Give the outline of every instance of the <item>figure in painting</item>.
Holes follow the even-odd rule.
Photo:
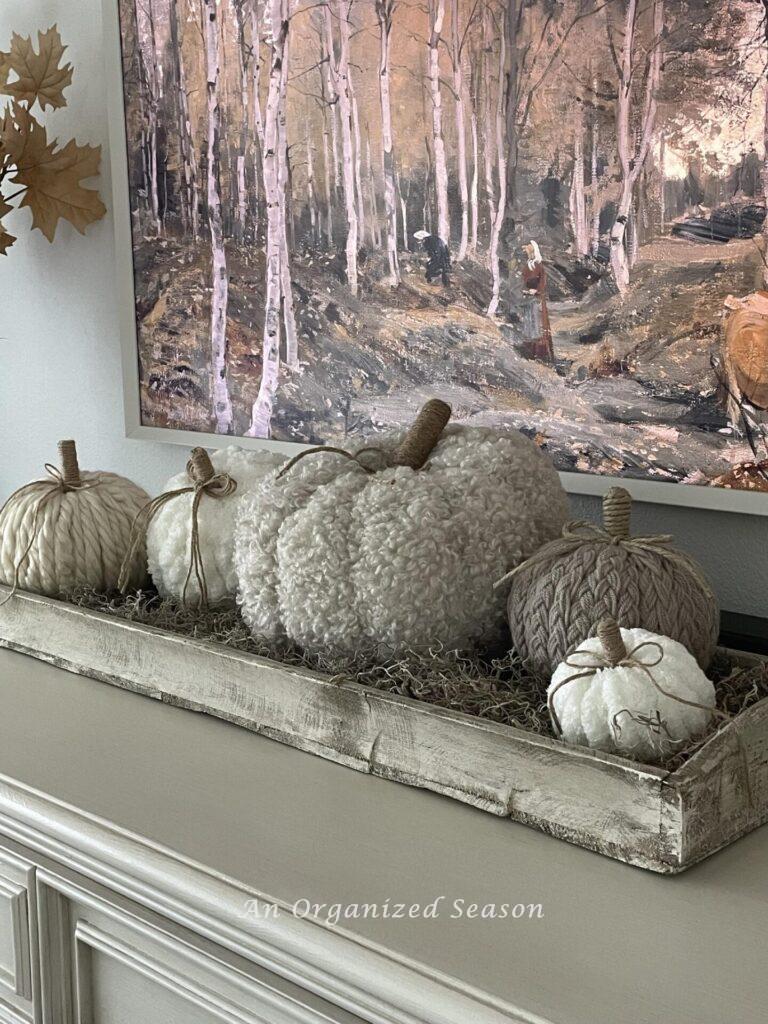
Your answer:
[[[547,277],[539,247],[536,240],[532,240],[523,248],[528,260],[523,266],[522,274],[525,297],[522,319],[525,355],[542,362],[554,363],[554,356],[550,323],[547,305]]]
[[[425,272],[426,280],[430,284],[439,277],[444,287],[450,286],[450,271],[451,265],[449,248],[441,238],[422,229],[414,233],[414,238],[422,242],[425,251],[429,257]]]

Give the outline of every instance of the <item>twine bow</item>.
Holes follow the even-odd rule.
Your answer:
[[[198,446],[192,450],[186,469],[192,484],[162,493],[143,506],[134,519],[131,530],[131,542],[122,564],[118,584],[123,594],[129,588],[132,566],[139,550],[146,540],[147,531],[154,516],[169,502],[183,494],[193,494],[191,514],[190,550],[190,562],[182,593],[182,602],[186,605],[188,589],[194,573],[200,594],[200,603],[203,608],[208,608],[209,598],[199,534],[199,507],[204,495],[217,499],[227,497],[237,490],[237,482],[227,473],[216,473],[207,452]]]
[[[502,587],[524,569],[530,569],[570,555],[586,543],[594,543],[619,546],[634,552],[654,554],[695,576],[704,592],[711,594],[711,588],[696,564],[687,554],[669,546],[674,538],[669,534],[631,536],[630,531],[631,497],[625,489],[616,487],[608,491],[603,500],[603,527],[584,520],[571,521],[564,526],[561,537],[545,545],[526,560],[515,567],[494,583],[494,590]]]
[[[0,510],[0,517],[11,504],[21,496],[38,489],[43,489],[35,506],[28,542],[15,562],[11,590],[0,602],[0,608],[13,598],[19,589],[21,570],[30,555],[39,534],[41,514],[46,507],[55,497],[70,491],[81,491],[94,488],[102,482],[99,476],[86,480],[82,479],[79,468],[74,440],[61,440],[58,445],[61,462],[61,469],[50,463],[43,464],[48,477],[32,481],[16,489],[8,498]]]
[[[651,670],[660,664],[664,657],[663,647],[656,641],[643,641],[630,650],[626,648],[618,625],[613,619],[606,619],[597,624],[596,631],[603,648],[603,653],[578,649],[564,659],[564,664],[578,670],[548,690],[547,705],[557,739],[562,738],[563,732],[561,723],[555,707],[555,696],[564,687],[578,680],[592,677],[599,671],[610,668],[625,667],[640,669],[657,692],[671,700],[682,705],[706,712],[727,724],[733,721],[732,716],[718,708],[685,698],[664,688],[655,677]],[[611,727],[616,737],[621,734],[620,717],[624,715],[658,735],[663,731],[674,745],[680,741],[672,737],[658,709],[648,715],[626,708],[618,711],[612,718]],[[748,761],[742,738],[737,728],[734,733],[744,770],[745,786],[749,803],[753,804]],[[645,649],[655,650],[656,654],[647,659],[638,655]],[[575,661],[580,656],[589,660]]]

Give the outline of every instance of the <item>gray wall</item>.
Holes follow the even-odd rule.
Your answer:
[[[9,229],[21,239],[7,257],[0,259],[0,500],[25,481],[40,475],[44,463],[54,458],[57,438],[76,437],[84,466],[121,471],[154,493],[185,461],[185,450],[175,445],[128,440],[123,435],[122,390],[118,330],[115,312],[112,226],[111,217],[90,229],[85,239],[66,225],[60,225],[55,245],[51,247],[39,232],[29,233],[29,211],[20,211],[7,221]],[[638,532],[669,532],[703,564],[714,584],[724,608],[768,617],[768,518],[650,505],[638,505],[633,523]],[[104,156],[101,192],[108,205],[111,191],[101,32],[101,0],[2,0],[0,7],[0,49],[6,48],[12,29],[27,35],[57,22],[75,69],[74,85],[69,94],[70,108],[46,115],[52,133],[63,140],[76,134],[79,142],[102,143]],[[595,516],[597,502],[580,496],[573,501],[576,516]]]

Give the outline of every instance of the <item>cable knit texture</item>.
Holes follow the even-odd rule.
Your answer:
[[[228,473],[238,485],[230,496],[214,498],[203,494],[198,511],[199,540],[210,604],[218,604],[235,600],[236,580],[232,559],[235,516],[238,504],[253,487],[285,461],[285,457],[275,453],[261,451],[249,452],[234,445],[209,454],[215,473]],[[193,494],[186,493],[177,496],[160,508],[151,521],[147,533],[147,552],[149,567],[154,582],[161,596],[181,599],[189,572]],[[186,470],[168,479],[163,492],[189,486],[193,483]],[[187,589],[188,600],[194,604],[200,600],[200,589],[193,573]]]
[[[688,706],[662,694],[656,689],[644,670],[636,666],[618,665],[597,669],[592,675],[564,684],[553,697],[554,708],[561,725],[564,740],[569,743],[621,754],[649,763],[662,760],[704,730],[711,716],[706,710]],[[626,649],[630,652],[641,644],[652,640],[663,649],[663,657],[659,663],[648,670],[661,688],[685,700],[710,707],[715,705],[714,686],[682,644],[643,629],[620,630]],[[579,663],[594,664],[594,656],[603,654],[602,644],[596,636],[580,643],[568,659],[572,664],[560,663],[552,676],[550,690],[579,672]],[[664,728],[654,729],[638,720],[638,715],[647,720],[664,722]],[[614,718],[619,728],[614,730]]]
[[[447,426],[422,471],[395,465],[369,475],[356,463],[330,453],[309,454],[280,477],[268,479],[240,503],[235,543],[235,561],[239,584],[238,600],[245,620],[255,634],[292,639],[306,649],[332,648],[345,655],[377,645],[383,654],[437,643],[462,650],[505,638],[503,594],[493,591],[492,583],[562,529],[568,501],[551,462],[534,443],[517,432],[501,433],[490,429]],[[391,452],[398,448],[403,433],[370,442]]]
[[[716,599],[701,569],[691,557],[666,545],[642,545],[643,538],[620,540],[596,530],[575,541],[556,540],[540,550],[529,565],[523,565],[513,576],[507,602],[512,643],[529,667],[543,678],[548,678],[554,669],[591,632],[595,622],[610,617],[625,627],[641,627],[679,641],[691,652],[704,670],[709,666],[719,635],[719,614]]]
[[[11,587],[15,584],[23,590],[54,596],[80,586],[103,590],[116,589],[122,561],[128,550],[133,520],[149,498],[143,490],[126,478],[111,473],[82,471],[77,489],[65,489],[52,480],[41,480],[22,489],[11,497],[0,514],[0,580]],[[131,567],[131,579],[134,586],[140,586],[146,580],[146,556],[142,546]]]

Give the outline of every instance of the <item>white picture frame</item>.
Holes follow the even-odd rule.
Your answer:
[[[235,444],[247,449],[261,449],[294,454],[308,446],[299,443],[148,426],[141,423],[136,329],[126,133],[121,54],[121,40],[118,0],[102,0],[105,67],[107,90],[116,280],[116,302],[122,358],[125,436],[129,438],[191,447],[199,445],[215,449]],[[625,487],[636,501],[741,514],[768,516],[768,493],[586,473],[559,472],[565,490],[571,494],[601,496],[613,485]]]

